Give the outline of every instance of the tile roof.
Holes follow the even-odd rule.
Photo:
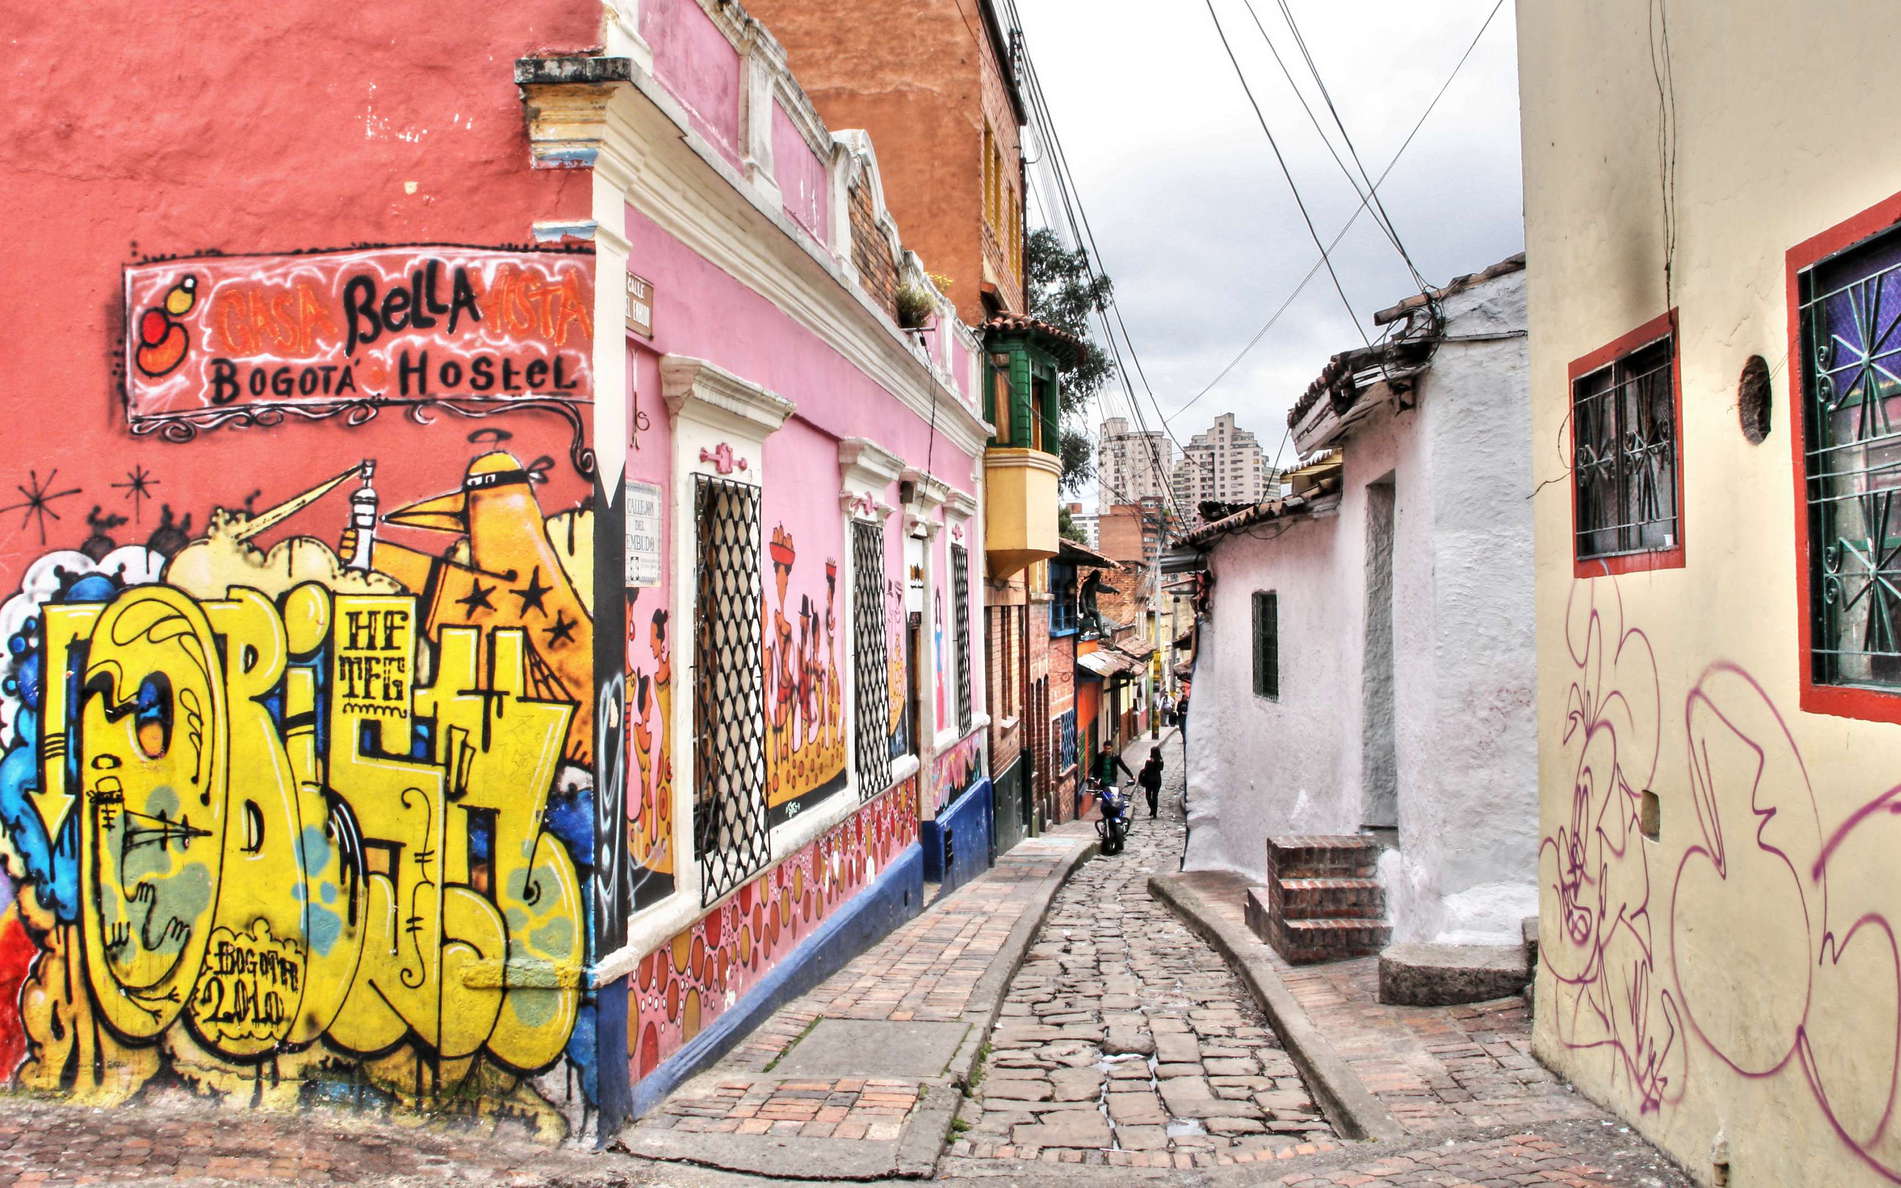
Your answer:
[[[1288,414],[1288,426],[1298,425],[1324,394],[1334,401],[1337,412],[1344,412],[1360,394],[1351,379],[1359,372],[1375,367],[1411,367],[1425,362],[1432,354],[1433,342],[1429,339],[1391,339],[1333,355]],[[1426,305],[1429,300],[1438,301],[1496,277],[1524,270],[1526,257],[1522,251],[1479,272],[1461,276],[1429,294],[1415,294],[1372,316],[1375,324],[1386,325]]]
[[[1312,514],[1316,504],[1339,492],[1342,478],[1337,473],[1319,479],[1307,495],[1291,495],[1283,499],[1261,503],[1185,535],[1177,540],[1178,545],[1201,549],[1211,546],[1227,535],[1260,523]]]
[[[1027,315],[1005,313],[993,316],[983,323],[981,328],[986,334],[999,333],[1030,334],[1047,340],[1044,345],[1060,357],[1065,369],[1079,362],[1086,344],[1070,332],[1052,324]]]

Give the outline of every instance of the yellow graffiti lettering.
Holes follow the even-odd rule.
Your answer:
[[[442,626],[429,671],[417,600],[411,595],[337,594],[311,582],[273,599],[245,587],[203,602],[167,586],[132,587],[109,603],[48,606],[42,640],[47,674],[38,799],[50,827],[79,812],[82,911],[75,937],[91,1008],[116,1038],[135,1043],[154,1040],[181,1018],[211,1055],[243,1061],[316,1044],[378,1059],[411,1043],[444,1068],[485,1056],[514,1073],[537,1072],[557,1060],[578,1018],[583,952],[581,881],[564,845],[543,827],[576,707],[535,698],[524,631]]]

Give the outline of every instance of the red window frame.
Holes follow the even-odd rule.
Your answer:
[[[1797,586],[1796,605],[1800,707],[1804,712],[1890,723],[1901,722],[1901,692],[1815,682],[1812,658],[1811,571],[1809,516],[1806,494],[1805,360],[1802,349],[1799,274],[1818,263],[1901,223],[1901,194],[1896,194],[1788,249],[1786,256],[1786,295],[1788,326],[1788,384],[1784,403],[1789,413]]]
[[[1677,332],[1678,314],[1674,307],[1598,349],[1572,360],[1567,369],[1566,408],[1569,442],[1568,459],[1574,461],[1577,429],[1573,415],[1576,381],[1666,336],[1672,340],[1670,378],[1674,424],[1676,544],[1666,548],[1586,559],[1578,558],[1579,522],[1577,480],[1574,472],[1569,483],[1571,503],[1571,529],[1570,544],[1576,579],[1685,568],[1686,517],[1684,472],[1685,454],[1681,375],[1681,342]]]

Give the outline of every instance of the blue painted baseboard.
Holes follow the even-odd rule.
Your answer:
[[[940,895],[989,869],[993,824],[992,784],[988,778],[979,781],[942,811],[935,820],[920,822],[920,840],[923,848],[924,876],[927,881],[941,884]]]
[[[913,844],[900,853],[873,882],[835,912],[735,1003],[677,1052],[632,1086],[631,1116],[637,1118],[648,1111],[676,1087],[718,1059],[775,1010],[819,984],[898,925],[918,914],[922,907],[924,874],[921,845]]]

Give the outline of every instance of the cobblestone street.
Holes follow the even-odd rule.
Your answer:
[[[1174,741],[1159,817],[1151,820],[1141,804],[1125,853],[1090,861],[1060,891],[1004,1002],[968,1131],[951,1146],[953,1156],[1150,1167],[1201,1167],[1332,1149],[1336,1140],[1289,1057],[1238,979],[1145,886],[1152,873],[1177,869],[1182,847],[1180,745]],[[1147,748],[1140,743],[1130,750],[1132,767]]]

